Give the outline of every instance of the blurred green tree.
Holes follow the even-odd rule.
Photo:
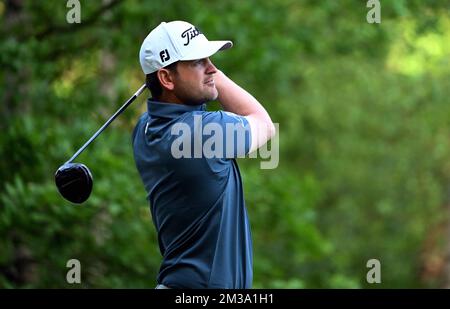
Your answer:
[[[3,103],[0,110],[0,287],[73,287],[66,282],[67,261],[76,257],[82,264],[82,287],[154,287],[160,256],[144,190],[134,165],[130,137],[136,118],[145,110],[144,95],[78,158],[94,172],[95,184],[91,198],[82,206],[74,206],[59,197],[53,182],[54,171],[144,82],[137,56],[141,42],[152,28],[164,20],[187,20],[198,25],[211,39],[230,38],[236,43],[234,48],[213,58],[216,65],[261,100],[280,127],[280,164],[275,170],[261,170],[257,159],[240,160],[254,240],[255,287],[274,288],[371,288],[438,287],[448,285],[447,232],[449,227],[450,141],[450,106],[447,93],[450,88],[449,4],[444,1],[382,1],[382,24],[367,24],[365,1],[257,0],[215,2],[170,0],[162,1],[81,1],[81,24],[68,24],[66,1],[0,0],[0,94]],[[366,262],[373,257],[381,261],[382,283],[374,286],[366,282]]]

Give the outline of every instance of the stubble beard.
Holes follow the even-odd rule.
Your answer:
[[[183,91],[177,95],[183,103],[183,104],[190,105],[201,105],[217,99],[218,95],[218,92],[214,85],[214,90],[203,90],[201,94],[195,95],[190,94],[189,91]]]

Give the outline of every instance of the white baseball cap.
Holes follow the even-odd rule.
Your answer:
[[[163,22],[150,32],[141,45],[139,56],[142,69],[145,74],[150,74],[177,61],[192,60],[200,59],[210,57],[218,51],[227,49],[233,46],[232,41],[209,41],[200,30],[191,24],[183,21],[174,21],[170,22]]]

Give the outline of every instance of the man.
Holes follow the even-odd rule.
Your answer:
[[[160,249],[163,258],[157,280],[159,288],[252,288],[252,245],[250,228],[244,201],[242,183],[235,157],[246,155],[266,143],[275,133],[275,128],[267,112],[257,100],[227,77],[213,65],[209,58],[218,51],[232,47],[232,41],[209,41],[194,25],[181,21],[163,22],[146,37],[140,49],[140,62],[146,77],[146,83],[152,94],[148,102],[148,111],[141,116],[133,133],[133,142],[135,162],[148,194],[153,222],[157,230]],[[218,99],[225,111],[209,112],[205,110],[205,103]]]

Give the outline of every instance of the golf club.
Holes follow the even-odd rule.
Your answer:
[[[129,98],[103,126],[63,165],[59,167],[55,174],[55,183],[61,195],[67,200],[73,203],[80,204],[86,201],[89,197],[92,191],[93,181],[92,175],[88,167],[80,163],[73,163],[73,161],[97,136],[101,134],[104,129],[119,115],[143,92],[146,87],[145,83],[137,90],[133,96]]]

